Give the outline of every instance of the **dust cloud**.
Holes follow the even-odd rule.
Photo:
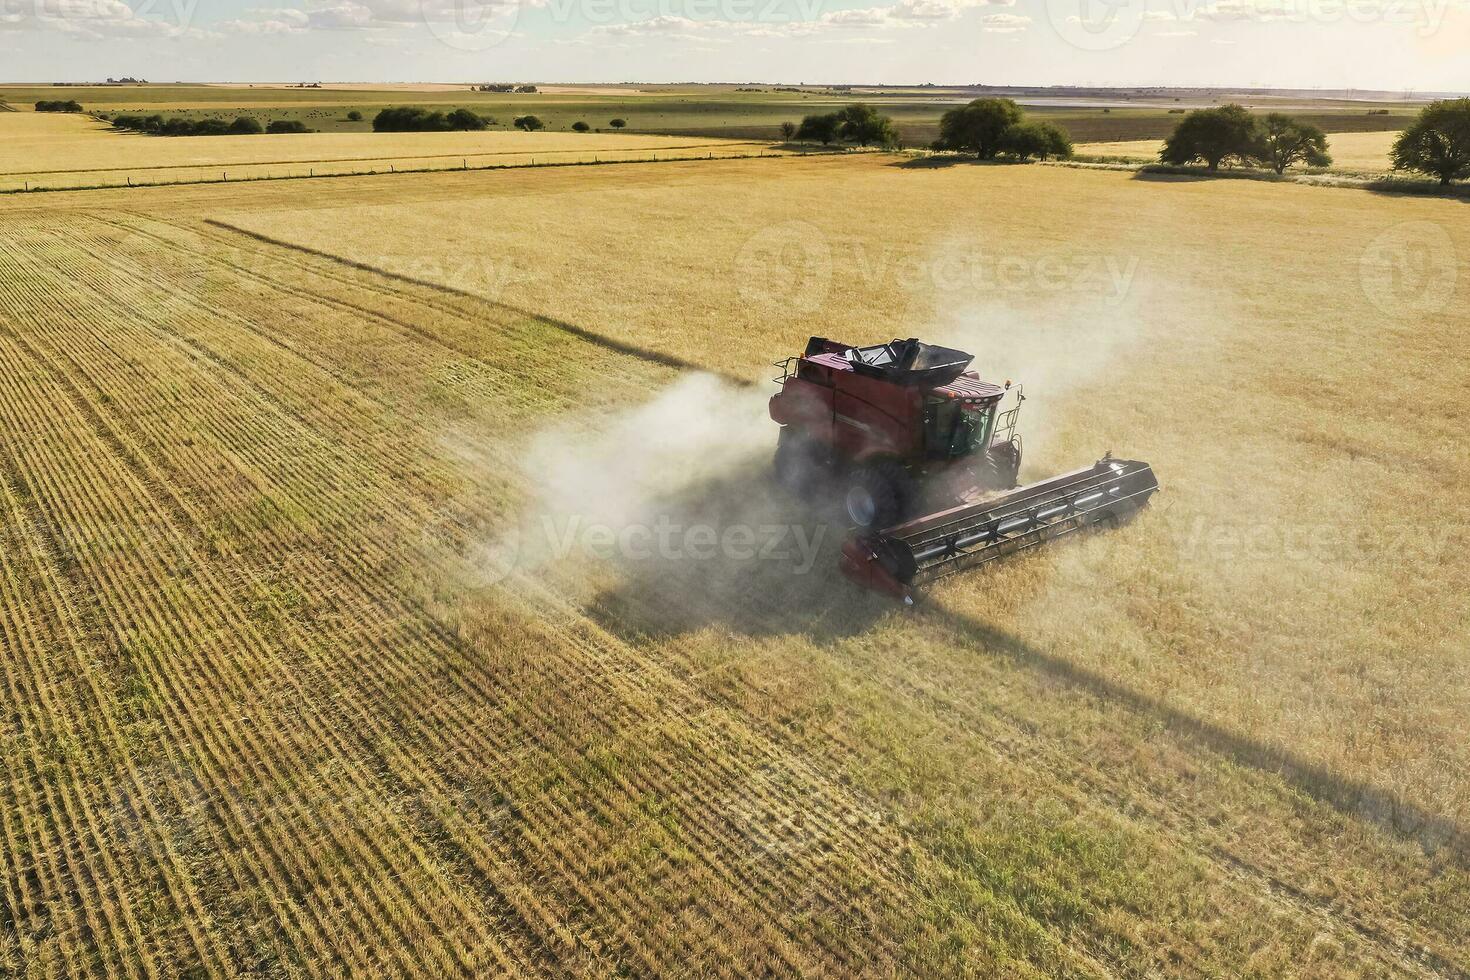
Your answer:
[[[1106,397],[1099,390],[1145,337],[1145,324],[1140,315],[1140,290],[1135,286],[1122,301],[1076,297],[1071,302],[1036,305],[1014,303],[1003,296],[965,306],[951,313],[937,315],[932,340],[937,343],[961,349],[975,355],[974,369],[985,379],[999,384],[1008,381],[1023,386],[1026,400],[1020,414],[1018,431],[1026,445],[1026,458],[1023,479],[1040,478],[1058,469],[1090,464],[1110,448],[1126,454],[1128,446],[1075,446],[1066,434],[1067,418],[1079,418],[1078,398]],[[1003,408],[1013,407],[1017,401],[1013,394],[1004,401]],[[1073,458],[1079,449],[1090,458]]]
[[[478,561],[488,581],[530,572],[560,592],[646,632],[680,631],[718,623],[746,632],[812,628],[833,600],[813,601],[816,596],[847,591],[836,573],[836,554],[845,530],[840,522],[794,498],[774,483],[772,461],[777,431],[766,410],[771,387],[744,388],[704,373],[682,378],[639,405],[594,419],[579,419],[533,435],[524,457],[523,474],[533,501],[512,532],[488,544]]]
[[[682,378],[645,403],[593,422],[594,432],[560,428],[538,434],[527,456],[527,472],[533,475],[546,516],[566,520],[575,518],[616,527],[656,521],[662,501],[686,488],[707,482],[757,476],[773,450],[775,429],[765,410],[770,391],[738,388],[711,375],[697,374]]]

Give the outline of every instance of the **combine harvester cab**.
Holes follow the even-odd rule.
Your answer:
[[[919,586],[1088,527],[1117,525],[1146,505],[1160,487],[1149,464],[1106,457],[1093,466],[1024,487],[1015,486],[1023,448],[1015,430],[1024,395],[1018,387],[988,383],[970,369],[972,354],[908,339],[863,348],[812,337],[804,354],[781,363],[780,391],[771,399],[770,416],[782,427],[776,455],[777,479],[801,493],[838,477],[848,516],[858,530],[843,550],[842,571],[860,585],[907,600]],[[1009,394],[1016,395],[1016,407],[1003,412],[1000,403]]]

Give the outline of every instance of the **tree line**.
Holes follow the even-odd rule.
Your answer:
[[[241,116],[228,123],[221,119],[205,119],[167,118],[157,114],[149,116],[133,115],[117,115],[108,120],[106,116],[98,117],[111,122],[114,128],[161,136],[214,136],[276,134],[299,134],[315,132],[298,120],[274,120],[265,125],[252,116]]]
[[[1331,165],[1328,140],[1321,129],[1281,113],[1271,113],[1263,117],[1255,117],[1240,105],[1230,104],[1221,107],[1195,110],[1186,114],[1166,141],[1160,153],[1160,162],[1178,166],[1202,163],[1211,171],[1217,171],[1223,163],[1249,166],[1268,166],[1279,173],[1298,163],[1318,167]]]
[[[782,124],[781,131],[784,139],[820,142],[825,145],[838,141],[854,143],[864,146],[875,145],[890,148],[899,145],[899,136],[891,118],[880,114],[872,107],[861,103],[854,103],[836,112],[805,116],[799,125],[788,122]]]
[[[1329,166],[1332,161],[1328,139],[1321,129],[1278,112],[1256,117],[1237,104],[1188,112],[1160,151],[1160,161],[1172,165],[1203,164],[1212,172],[1224,165],[1263,166],[1281,174],[1294,165]],[[1438,179],[1442,185],[1470,176],[1470,98],[1432,102],[1396,140],[1390,153],[1394,169],[1421,173]]]
[[[80,113],[85,110],[79,102],[72,100],[43,100],[35,103],[35,111],[39,113]]]
[[[494,117],[480,116],[468,109],[460,108],[447,113],[412,107],[391,107],[380,111],[373,121],[373,127],[375,132],[423,132],[482,131],[500,124]],[[512,123],[514,128],[529,132],[546,129],[546,123],[533,113],[514,117]],[[591,125],[580,120],[571,124],[571,130],[581,133],[591,132]],[[628,124],[624,118],[613,118],[609,124],[615,130],[622,130]]]
[[[468,109],[460,108],[447,113],[440,111],[432,111],[417,107],[404,106],[384,108],[373,120],[374,132],[424,132],[481,131],[496,123],[496,119],[481,116]]]
[[[1021,160],[1071,157],[1073,151],[1070,137],[1063,129],[1048,123],[1027,121],[1019,106],[1012,99],[982,98],[944,114],[940,122],[940,137],[931,145],[934,150],[975,154],[982,159],[993,159],[1003,154]],[[873,145],[892,148],[900,145],[900,137],[891,119],[865,104],[855,103],[833,113],[805,116],[799,126],[789,122],[782,124],[782,138],[820,142],[825,145],[840,141],[866,146]]]

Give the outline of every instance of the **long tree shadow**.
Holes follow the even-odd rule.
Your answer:
[[[1395,186],[1390,182],[1365,184],[1363,188],[1375,196],[1394,198],[1414,197],[1470,204],[1470,188],[1463,185],[1452,185],[1446,189],[1434,184],[1430,190],[1421,185]]]
[[[1470,832],[1450,818],[1429,811],[1382,788],[1343,775],[1282,748],[1253,739],[1136,690],[1117,680],[1032,645],[983,621],[933,603],[925,603],[919,615],[943,626],[966,644],[1095,696],[1121,705],[1135,713],[1157,719],[1174,732],[1238,764],[1281,777],[1293,788],[1355,819],[1365,820],[1419,844],[1427,854],[1449,853],[1461,868],[1470,868]]]
[[[971,155],[960,155],[944,154],[929,156],[908,157],[892,161],[888,166],[908,170],[926,170],[947,169],[955,167],[1004,167],[1027,166],[1027,164],[1012,160],[984,159]]]
[[[1229,178],[1203,172],[1197,173],[1153,172],[1145,170],[1137,170],[1132,175],[1130,179],[1137,181],[1168,183],[1193,183],[1215,181]]]
[[[366,272],[388,279],[494,307],[517,316],[532,319],[599,347],[653,364],[680,370],[710,373],[740,387],[751,387],[754,383],[748,378],[744,378],[667,353],[629,343],[549,315],[533,311],[445,283],[404,274],[305,245],[291,242],[212,218],[205,218],[204,224],[278,248],[289,250],[332,262],[357,271]]]

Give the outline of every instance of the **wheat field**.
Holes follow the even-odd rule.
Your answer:
[[[916,167],[869,156],[660,164],[65,193],[0,199],[0,677],[9,709],[0,723],[0,972],[30,976],[635,974],[1459,976],[1470,970],[1466,492],[1465,231],[1456,202],[1244,181],[1199,181],[1037,167]],[[815,333],[861,341],[913,335],[967,345],[984,375],[1025,382],[1026,473],[1038,477],[1115,451],[1153,462],[1166,492],[1135,524],[939,585],[913,612],[853,592],[833,571],[841,531],[770,486],[767,365]],[[786,528],[814,545],[771,560],[715,553],[541,553],[532,532],[578,523]]]
[[[440,170],[636,160],[773,154],[781,152],[765,143],[718,139],[612,134],[491,132],[409,133],[330,133],[164,138],[116,131],[109,125],[86,116],[64,114],[0,113],[0,191],[171,183],[272,178],[403,170]]]

